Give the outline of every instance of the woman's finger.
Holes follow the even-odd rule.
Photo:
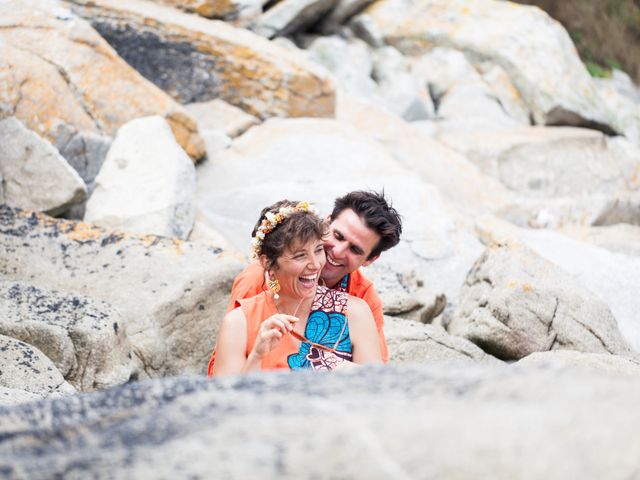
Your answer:
[[[292,323],[285,319],[273,316],[268,322],[265,322],[269,328],[276,328],[280,329],[284,334],[293,328]]]
[[[280,330],[276,329],[272,329],[266,332],[265,331],[263,338],[266,340],[279,340],[282,338],[283,334]]]

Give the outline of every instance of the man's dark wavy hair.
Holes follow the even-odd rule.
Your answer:
[[[359,217],[363,219],[366,226],[374,231],[380,236],[380,240],[369,255],[368,259],[374,258],[384,251],[396,246],[399,242],[402,231],[402,222],[401,217],[384,195],[384,191],[380,193],[373,191],[353,191],[335,200],[334,207],[330,217],[333,222],[345,209],[352,209]]]

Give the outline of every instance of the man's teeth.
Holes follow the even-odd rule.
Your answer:
[[[333,260],[328,256],[327,257],[327,262],[334,266],[341,266],[341,265]]]

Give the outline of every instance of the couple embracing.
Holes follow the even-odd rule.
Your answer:
[[[244,373],[259,370],[312,368],[326,371],[365,363],[387,361],[388,355],[383,329],[382,305],[372,283],[360,272],[360,268],[376,261],[382,252],[398,244],[402,228],[400,216],[381,193],[356,191],[336,199],[332,214],[324,221],[310,203],[283,200],[263,209],[252,233],[252,245],[255,260],[235,280],[227,313],[221,323],[217,343],[208,366],[208,376]]]

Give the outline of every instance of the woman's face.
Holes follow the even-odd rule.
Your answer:
[[[300,298],[314,295],[320,273],[325,264],[326,260],[323,243],[322,239],[314,239],[305,243],[295,242],[283,252],[270,272],[271,278],[277,278],[280,284],[281,288],[280,294],[284,294]]]

